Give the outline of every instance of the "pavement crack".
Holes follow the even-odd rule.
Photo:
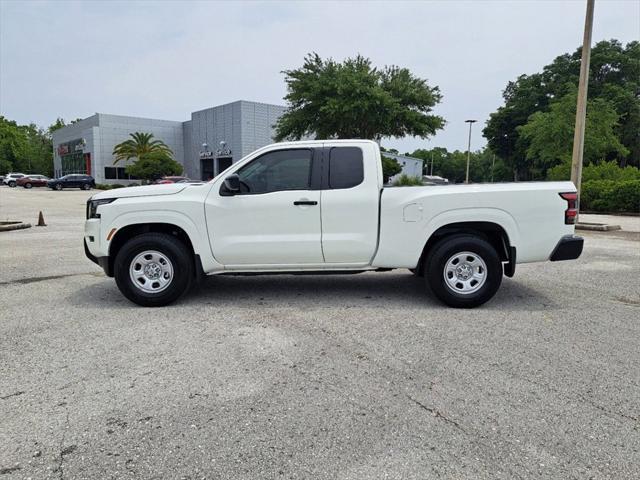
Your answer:
[[[0,400],[4,400],[9,398],[21,395],[25,393],[25,391],[19,391],[0,397]]]
[[[463,429],[459,423],[451,419],[444,415],[438,410],[434,408],[426,406],[426,405],[410,396],[411,395],[406,395],[409,400],[410,400],[421,408],[433,415],[435,417],[440,419],[453,426],[461,431],[466,434],[467,432]]]
[[[98,277],[104,276],[104,274],[100,272],[86,272],[84,273],[65,274],[57,275],[38,277],[25,278],[6,281],[0,282],[0,286],[13,285],[22,285],[46,281],[72,277],[77,276],[84,276],[88,275]]]
[[[620,417],[624,419],[629,420],[635,423],[640,422],[640,419],[637,417],[608,409],[588,398],[583,395],[578,395],[579,399],[588,404],[601,411],[611,418],[615,418]]]
[[[66,437],[66,431],[68,427],[69,423],[69,413],[66,409],[66,416],[61,438],[59,446],[59,455],[57,471],[59,472],[59,476],[60,480],[64,480],[64,457],[69,454],[73,452],[77,447],[74,445],[64,448],[64,445]]]
[[[0,468],[0,475],[9,474],[22,469],[21,468],[19,465],[15,465],[17,466],[2,468]]]

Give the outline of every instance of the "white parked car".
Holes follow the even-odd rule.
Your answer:
[[[17,183],[17,180],[25,176],[25,174],[21,173],[15,173],[11,172],[13,173],[9,173],[3,178],[2,182],[7,185],[11,187],[15,187]]]
[[[208,183],[155,185],[106,191],[95,195],[88,201],[84,243],[87,256],[114,277],[121,292],[130,300],[144,306],[162,306],[179,298],[198,275],[299,272],[325,273],[379,271],[405,267],[426,278],[426,285],[440,300],[453,307],[475,307],[491,299],[500,286],[503,275],[513,276],[517,263],[576,259],[582,253],[583,239],[574,235],[577,191],[571,182],[543,182],[405,187],[384,187],[379,147],[375,142],[359,140],[285,142],[264,147],[240,160]]]

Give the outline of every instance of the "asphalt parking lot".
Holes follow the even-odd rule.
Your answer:
[[[623,232],[584,232],[586,248],[579,261],[518,266],[515,278],[505,280],[497,296],[483,308],[467,311],[448,309],[424,294],[422,282],[406,271],[321,277],[305,276],[213,277],[174,306],[147,310],[129,303],[100,269],[85,258],[81,244],[85,202],[92,192],[9,189],[0,187],[0,220],[36,221],[41,209],[48,225],[0,234],[0,478],[183,478],[187,479],[324,478],[352,479],[497,478],[640,478],[640,217],[622,218]]]

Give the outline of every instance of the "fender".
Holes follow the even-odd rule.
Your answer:
[[[159,223],[175,225],[183,230],[188,236],[192,244],[195,254],[200,256],[202,267],[205,273],[209,273],[215,271],[224,269],[222,265],[215,261],[211,253],[211,249],[207,242],[208,236],[203,224],[202,229],[187,215],[179,211],[162,209],[164,210],[144,210],[130,211],[117,216],[110,223],[103,231],[103,239],[113,229],[119,229],[133,225],[140,225],[152,223]],[[110,244],[106,243],[104,248],[108,250]]]
[[[510,246],[517,248],[520,242],[520,235],[518,225],[513,216],[504,210],[496,208],[463,208],[444,211],[432,218],[425,226],[423,231],[424,235],[422,249],[432,234],[440,228],[453,223],[470,222],[485,222],[494,223],[502,227],[507,234],[509,240]]]

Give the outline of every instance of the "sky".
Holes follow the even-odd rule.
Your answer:
[[[465,119],[478,119],[472,132],[472,149],[481,148],[486,142],[480,132],[490,113],[502,104],[501,94],[507,83],[521,74],[538,72],[558,55],[576,50],[582,43],[586,0],[418,1],[305,2],[251,1],[130,1],[0,0],[0,114],[21,124],[31,122],[48,127],[58,116],[68,120],[87,117],[96,112],[186,121],[191,112],[241,99],[281,104],[286,91],[283,70],[301,67],[305,54],[312,52],[339,60],[361,54],[372,59],[375,66],[394,65],[407,68],[433,86],[438,85],[444,98],[434,111],[446,119],[446,127],[431,138],[383,139],[383,146],[404,152],[437,146],[466,151],[468,130]],[[592,41],[615,38],[625,43],[640,39],[640,0],[596,0]]]

